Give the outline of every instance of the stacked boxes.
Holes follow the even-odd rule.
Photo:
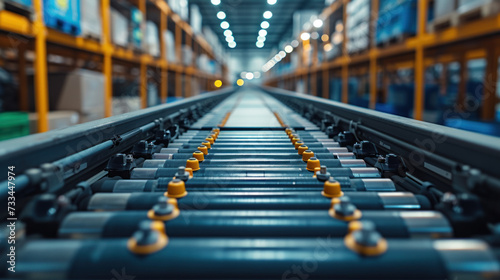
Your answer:
[[[114,44],[118,46],[124,47],[128,47],[129,30],[129,26],[127,18],[118,11],[112,8],[110,9],[111,17],[111,39]]]
[[[155,23],[151,21],[147,21],[146,24],[144,47],[145,52],[153,56],[158,57],[160,56],[159,35],[158,28]]]
[[[169,30],[165,30],[164,32],[163,30],[163,37],[165,49],[166,57],[169,62],[173,63],[177,63],[176,51],[175,46],[175,38],[173,33]]]
[[[131,39],[132,47],[139,50],[142,50],[143,33],[143,16],[142,12],[138,9],[134,7],[134,8],[131,9]]]
[[[348,53],[354,53],[363,51],[368,49],[370,40],[369,32],[370,28],[371,11],[370,4],[370,0],[353,0],[348,3],[346,10],[347,14],[346,27],[347,40],[346,46]]]
[[[55,73],[49,74],[49,91],[53,98],[53,106],[57,110],[69,110],[79,112],[81,122],[86,122],[104,118],[104,77],[102,73],[82,69],[78,69],[68,73]]]
[[[86,0],[80,1],[81,21],[81,32],[83,36],[88,37],[94,38],[100,40],[101,38],[102,30],[101,11],[100,4],[100,0]]]
[[[417,0],[381,0],[379,8],[379,17],[376,25],[377,27],[375,40],[377,44],[382,44],[394,40],[401,39],[406,36],[411,36],[416,34],[417,21],[416,17],[417,11]]]
[[[200,10],[198,6],[193,4],[190,9],[190,24],[193,30],[196,34],[201,34],[202,32],[202,16]]]
[[[43,0],[43,15],[46,26],[55,29],[59,30],[66,33],[74,35],[78,35],[81,33],[80,18],[80,0]]]

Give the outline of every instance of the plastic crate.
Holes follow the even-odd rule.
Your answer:
[[[75,35],[79,35],[81,33],[80,16],[80,0],[43,0],[44,8],[43,6],[44,14],[44,20],[47,27],[53,28],[69,34]]]
[[[28,135],[29,135],[29,123],[28,114],[23,112],[5,112],[0,114],[0,141]]]
[[[406,1],[392,2],[391,9],[380,13],[379,17],[376,24],[376,29],[375,40],[377,44],[384,43],[393,39],[396,39],[402,36],[412,35],[416,35],[417,21],[416,15],[417,13],[417,4],[416,0],[404,0]]]

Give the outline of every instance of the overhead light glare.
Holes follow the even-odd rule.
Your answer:
[[[303,32],[300,36],[301,40],[305,41],[309,40],[311,36],[310,37],[310,33],[306,32]]]
[[[277,0],[267,0],[267,2],[269,5],[273,5],[277,3]]]
[[[233,42],[229,42],[228,45],[230,48],[235,48],[237,44],[235,43],[237,42],[231,41]]]
[[[226,16],[225,12],[221,11],[220,10],[217,14],[217,18],[221,20],[225,19],[226,17]]]
[[[291,53],[293,51],[293,47],[291,45],[287,45],[284,49],[286,53]]]
[[[258,34],[260,35],[258,36],[267,36],[268,32],[266,30],[262,29],[261,29]]]
[[[254,78],[254,74],[252,72],[248,72],[246,75],[246,79],[251,80]]]
[[[223,34],[227,37],[228,36],[232,36],[232,34],[233,34],[231,30],[227,29],[228,30],[225,30]]]
[[[256,44],[257,48],[261,48],[264,47],[264,42],[260,41],[256,42]]]
[[[211,3],[216,6],[220,4],[221,2],[221,0],[211,0]]]
[[[261,28],[265,29],[269,28],[270,25],[269,22],[265,21],[262,21],[261,26],[260,24]]]
[[[298,47],[299,43],[297,40],[293,40],[291,43],[291,46],[294,48]]]
[[[271,11],[266,11],[263,13],[263,17],[266,19],[268,19],[272,18],[273,15]]]
[[[227,21],[223,21],[222,23],[221,21],[220,27],[223,29],[228,29],[230,25],[229,24]]]
[[[266,37],[264,36],[258,36],[257,40],[260,41],[264,42],[265,40],[266,42]]]
[[[281,58],[282,59],[286,57],[286,52],[285,51],[281,51],[280,50],[279,55]]]
[[[323,21],[321,19],[317,19],[313,21],[313,25],[315,28],[319,28],[323,26]]]

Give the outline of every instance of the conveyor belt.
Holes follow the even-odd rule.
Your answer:
[[[459,219],[448,211],[447,204],[459,209],[463,201],[472,208],[473,201],[468,198],[455,198],[449,193],[444,200],[424,191],[408,191],[417,184],[418,178],[402,178],[401,161],[394,165],[392,155],[380,155],[369,143],[345,140],[347,135],[331,137],[320,124],[312,122],[265,92],[257,89],[244,89],[231,95],[206,112],[187,114],[152,134],[146,122],[134,138],[133,145],[111,156],[68,189],[60,185],[56,192],[32,191],[36,195],[27,201],[21,218],[25,224],[27,236],[15,251],[16,272],[0,276],[13,278],[52,279],[117,279],[117,272],[128,279],[459,279],[463,277],[492,279],[500,276],[500,265],[496,248],[477,236],[485,233],[485,222],[463,214]],[[77,153],[59,161],[68,162],[81,154]],[[42,172],[48,184],[57,180]],[[26,176],[33,179],[33,171]]]

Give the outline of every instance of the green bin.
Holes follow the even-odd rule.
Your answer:
[[[0,114],[0,141],[14,138],[29,135],[29,124],[28,113],[22,112],[5,112]]]

